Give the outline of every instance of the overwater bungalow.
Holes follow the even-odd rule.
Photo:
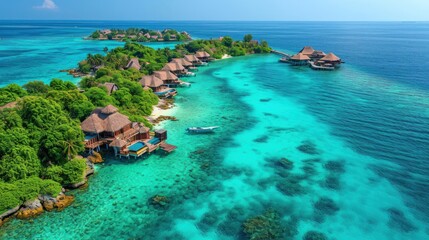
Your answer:
[[[116,139],[122,140],[126,142],[130,142],[142,139],[146,139],[150,137],[149,133],[149,129],[140,123],[134,123],[129,120],[128,117],[118,112],[117,108],[111,105],[109,105],[103,108],[98,108],[93,111],[90,116],[81,123],[81,128],[85,135],[85,148],[89,150],[100,149],[100,146],[106,145],[107,148]]]
[[[181,63],[173,62],[169,62],[171,63],[167,63],[162,69],[164,71],[169,71],[173,73],[178,76],[180,76],[185,75],[187,71],[186,71],[185,67],[180,64]]]
[[[312,61],[317,61],[326,56],[326,54],[322,51],[316,50],[309,56]]]
[[[194,64],[192,62],[188,61],[184,58],[173,58],[171,62],[173,63],[177,63],[181,65],[187,69],[188,69],[194,66]]]
[[[164,82],[159,78],[154,75],[151,75],[147,76],[143,76],[141,80],[139,81],[143,87],[148,87],[153,90],[154,93],[160,97],[164,97],[166,98],[175,96],[177,93],[175,89],[164,86]]]
[[[115,83],[111,83],[107,82],[99,85],[102,86],[106,88],[108,95],[110,95],[114,92],[120,89],[119,88]]]
[[[299,53],[300,53],[309,57],[313,54],[315,50],[314,51],[313,47],[309,46],[305,46]]]
[[[152,74],[156,77],[163,81],[163,84],[168,87],[175,87],[179,85],[180,85],[180,81],[178,77],[176,75],[169,71],[156,71]]]
[[[304,66],[309,64],[310,58],[302,53],[299,53],[293,56],[289,59],[290,64],[296,66]]]
[[[195,55],[200,61],[204,62],[207,62],[211,60],[211,55],[205,51],[199,51],[198,52],[197,51]]]
[[[186,55],[185,54],[184,59],[187,61],[192,63],[194,67],[195,66],[198,66],[202,64],[201,60],[200,60],[195,56],[197,55]]]
[[[341,63],[341,59],[339,57],[332,53],[330,53],[328,54],[322,58],[316,63],[319,63],[325,65],[329,64],[335,67],[338,67]]]
[[[128,63],[126,67],[126,69],[135,68],[133,69],[140,70],[141,68],[141,64],[140,66],[139,59],[137,58],[132,58]]]

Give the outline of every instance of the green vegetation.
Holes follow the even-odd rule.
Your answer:
[[[60,192],[63,185],[76,183],[82,181],[86,170],[85,160],[71,160],[84,150],[83,143],[83,134],[80,128],[80,120],[85,117],[95,108],[91,101],[72,84],[55,78],[49,85],[39,82],[30,82],[23,87],[13,84],[0,89],[0,95],[5,96],[13,96],[1,103],[17,102],[15,107],[0,110],[0,214],[29,200],[33,200],[40,194],[46,194],[56,197]],[[60,173],[56,175],[52,168]]]
[[[191,40],[191,36],[184,32],[179,32],[176,30],[170,29],[166,29],[162,31],[134,28],[130,28],[125,30],[123,29],[99,30],[92,33],[87,39],[102,40],[120,40],[125,41],[148,42],[171,41],[186,41]]]
[[[61,192],[62,186],[58,183],[52,180],[43,180],[38,177],[32,177],[30,178],[23,179],[10,183],[0,182],[0,214],[1,214],[12,208],[16,207],[20,205],[24,202],[28,200],[33,200],[37,198],[39,194],[43,195],[47,195],[55,197]]]
[[[12,84],[0,89],[0,107],[11,102],[13,108],[5,108],[0,110],[0,214],[28,200],[32,200],[40,194],[57,195],[61,189],[61,185],[70,185],[83,181],[86,168],[85,159],[75,159],[84,149],[84,137],[80,128],[80,122],[86,118],[96,107],[104,107],[109,104],[116,106],[121,112],[129,117],[131,121],[142,122],[151,127],[150,123],[143,117],[150,115],[152,111],[152,106],[158,103],[158,97],[150,90],[145,90],[138,81],[145,75],[161,69],[164,65],[173,59],[182,57],[186,54],[193,54],[198,51],[205,51],[215,58],[220,58],[225,54],[236,56],[257,53],[267,53],[271,50],[266,42],[259,43],[252,40],[252,35],[246,35],[243,41],[236,41],[229,37],[225,37],[221,40],[199,40],[177,45],[175,49],[166,48],[157,50],[128,41],[124,46],[106,52],[105,56],[99,54],[87,56],[85,60],[79,63],[78,70],[82,73],[93,73],[92,77],[83,78],[79,85],[80,89],[70,82],[54,79],[48,84],[38,81],[29,82],[22,87],[16,84]],[[140,31],[145,34],[158,33],[149,30],[129,29],[124,32],[114,31],[109,38],[114,34],[139,35]],[[131,58],[138,58],[141,69],[124,69]],[[174,29],[163,32],[164,38],[168,40],[175,34],[179,41],[184,39]],[[109,93],[104,83],[112,83],[117,85],[118,90]],[[92,36],[97,36],[98,32]]]

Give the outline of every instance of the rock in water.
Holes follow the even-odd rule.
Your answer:
[[[24,203],[24,207],[20,209],[16,216],[19,219],[29,219],[37,216],[43,213],[44,211],[43,207],[39,199],[35,199],[35,200],[28,201]]]

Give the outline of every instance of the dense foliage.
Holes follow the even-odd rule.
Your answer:
[[[147,42],[170,41],[184,41],[191,40],[191,36],[186,33],[171,29],[166,29],[162,31],[145,29],[134,28],[130,28],[125,30],[123,29],[113,29],[105,31],[106,30],[98,30],[92,33],[88,38],[91,39],[97,39],[120,40],[128,41]]]
[[[49,85],[39,82],[30,82],[23,87],[13,84],[0,89],[0,94],[8,93],[12,97],[1,104],[16,102],[15,107],[0,109],[0,214],[29,200],[35,199],[39,194],[44,194],[55,196],[60,192],[63,185],[81,182],[86,169],[85,160],[71,160],[84,150],[83,143],[84,138],[80,126],[80,120],[91,112],[94,108],[92,102],[83,94],[78,91],[76,86],[69,82],[65,82],[55,78]],[[50,168],[61,169],[58,179],[51,176]]]

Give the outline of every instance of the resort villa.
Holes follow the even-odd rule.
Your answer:
[[[181,65],[187,69],[193,68],[194,67],[193,63],[188,61],[184,58],[173,58],[171,62],[172,63],[176,63]]]
[[[204,62],[208,62],[212,60],[211,57],[211,55],[205,51],[198,51],[198,53],[197,51],[195,55],[200,61]]]
[[[102,86],[106,88],[108,95],[110,95],[114,92],[120,89],[119,88],[115,83],[109,83],[107,82],[99,85]]]
[[[155,131],[155,137],[151,138],[148,128],[141,123],[131,122],[128,117],[118,112],[118,109],[111,105],[109,105],[103,108],[98,108],[93,111],[90,116],[81,123],[81,128],[85,135],[85,148],[90,151],[99,150],[101,146],[105,145],[107,149],[113,148],[115,156],[126,157],[133,156],[136,158],[147,152],[151,153],[152,152],[159,148],[163,149],[169,152],[173,151],[175,147],[164,142],[167,140],[167,133],[165,130],[161,130],[158,134]]]
[[[140,66],[139,59],[137,58],[132,58],[129,62],[126,67],[126,69],[135,68],[133,69],[140,70],[141,68],[141,64]]]
[[[181,83],[179,79],[176,75],[169,71],[156,71],[152,74],[156,77],[163,81],[163,85],[167,86],[168,87],[177,87]]]
[[[187,61],[193,64],[194,68],[196,66],[198,66],[202,64],[201,60],[200,60],[195,56],[197,55],[186,55],[185,54],[184,59]]]
[[[163,80],[154,75],[149,75],[147,76],[143,76],[141,80],[139,81],[142,86],[143,87],[152,89],[154,93],[160,97],[164,97],[166,98],[175,96],[177,93],[175,89],[171,88],[170,88],[164,84]]]
[[[181,76],[186,75],[186,71],[187,72],[184,66],[183,67],[180,63],[174,62],[169,62],[171,63],[167,63],[162,69],[164,71],[169,71],[173,73],[178,76]]]
[[[282,54],[287,56],[279,60],[282,62],[287,62],[294,66],[304,66],[309,65],[312,69],[317,70],[334,70],[340,67],[341,63],[343,63],[339,57],[332,53],[326,54],[322,51],[315,50],[310,46],[306,46],[298,53],[290,57],[286,54]]]

